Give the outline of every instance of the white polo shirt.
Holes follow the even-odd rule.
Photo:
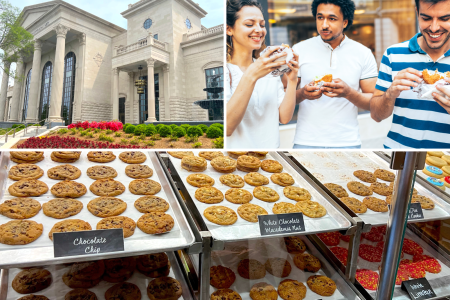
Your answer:
[[[339,46],[333,49],[328,43],[324,43],[320,35],[294,45],[293,49],[299,56],[299,62],[300,68],[297,76],[301,78],[301,88],[313,81],[315,77],[327,74],[332,74],[334,79],[338,78],[342,80],[355,90],[360,90],[360,80],[377,77],[378,73],[375,59],[370,49],[359,43],[350,39],[346,36]],[[296,132],[294,139],[295,144],[314,146],[344,147],[361,145],[357,117],[359,108],[345,98],[333,98],[324,95],[316,100],[304,100],[299,105]]]

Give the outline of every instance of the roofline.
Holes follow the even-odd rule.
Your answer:
[[[156,2],[156,0],[141,0],[133,4],[129,4],[133,6],[129,7],[129,8],[121,13],[122,16],[126,17],[126,15],[132,14],[138,10],[138,8],[144,5],[152,2]],[[203,16],[203,17],[206,16],[207,12],[203,9],[196,3],[191,0],[179,0],[177,1],[182,1],[184,2],[193,9],[199,14]]]

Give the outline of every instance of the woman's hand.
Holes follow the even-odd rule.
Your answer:
[[[271,72],[275,70],[286,63],[284,60],[275,62],[274,61],[279,58],[287,55],[287,53],[285,52],[275,54],[269,57],[272,53],[279,49],[281,47],[274,47],[272,46],[266,51],[248,67],[244,75],[247,75],[255,81],[267,75]]]
[[[291,71],[290,70],[287,74],[288,82],[289,85],[289,82],[293,82],[296,86],[297,85],[298,77],[299,65],[298,60],[299,62],[299,55],[294,52],[293,51],[294,58],[287,64]]]

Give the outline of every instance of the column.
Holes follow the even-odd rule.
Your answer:
[[[148,70],[148,78],[147,82],[148,90],[148,118],[147,122],[150,123],[156,122],[155,105],[155,99],[154,78],[154,65],[156,60],[155,60],[151,58],[147,60],[146,59]]]
[[[114,120],[118,120],[118,116],[119,112],[118,113],[119,95],[119,74],[120,70],[118,68],[114,68],[113,71],[113,86],[112,105],[112,111],[113,109],[112,118]]]
[[[16,65],[16,76],[14,82],[13,93],[11,101],[11,108],[10,117],[9,121],[15,122],[19,122],[18,115],[19,117],[19,112],[20,98],[22,87],[22,83],[24,83],[24,67],[23,58],[19,57],[19,59]]]
[[[7,61],[4,61],[2,81],[1,85],[0,94],[0,120],[4,120],[6,103],[7,98],[8,86],[9,75],[10,65],[11,63]]]
[[[129,80],[129,89],[128,93],[126,109],[129,109],[129,114],[130,116],[129,123],[133,124],[134,122],[134,72],[128,72]]]
[[[57,38],[55,56],[55,61],[53,65],[53,69],[52,82],[50,103],[49,116],[48,118],[50,122],[57,123],[62,123],[64,122],[61,116],[61,111],[63,91],[64,71],[65,42],[67,32],[71,29],[60,24],[53,29],[56,31]]]
[[[39,91],[39,83],[41,63],[41,53],[42,41],[38,40],[35,40],[34,47],[34,51],[30,83],[28,106],[26,116],[27,114],[26,121],[28,123],[33,123],[38,122],[38,113],[39,97],[38,93]]]
[[[165,121],[170,121],[170,100],[169,77],[170,66],[171,65],[167,64],[163,66],[163,80],[164,92],[164,96],[165,104],[164,102],[165,108]]]
[[[84,87],[84,72],[85,60],[86,38],[86,34],[82,33],[78,35],[79,48],[77,60],[76,78],[76,82],[75,87],[76,89],[74,97],[74,108],[75,108],[73,117],[74,121],[82,121],[82,107]]]

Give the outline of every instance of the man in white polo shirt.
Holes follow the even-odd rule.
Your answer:
[[[297,92],[297,102],[299,106],[296,130],[294,141],[294,148],[361,148],[357,117],[359,108],[369,110],[369,102],[374,91],[378,73],[375,59],[370,49],[355,41],[348,38],[344,33],[353,23],[355,5],[352,0],[314,0],[312,4],[312,12],[316,20],[317,29],[319,36],[308,39],[293,46],[294,51],[299,55],[299,62],[300,68],[298,74],[301,88]],[[314,79],[327,74],[333,74],[333,83],[327,83],[318,91],[314,85]]]

